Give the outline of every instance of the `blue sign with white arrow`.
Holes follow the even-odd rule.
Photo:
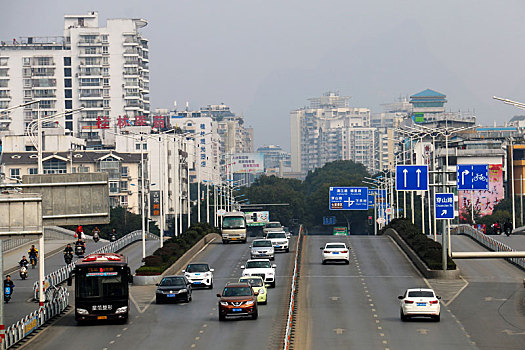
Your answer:
[[[476,165],[457,165],[457,190],[489,190],[489,164],[478,164]]]
[[[368,210],[368,187],[330,187],[329,196],[329,210]]]
[[[454,193],[435,193],[435,219],[454,219]]]
[[[396,170],[396,190],[401,191],[424,191],[428,190],[428,165],[397,165]]]

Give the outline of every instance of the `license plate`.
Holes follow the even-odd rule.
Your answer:
[[[231,238],[231,240],[237,240],[237,238]]]
[[[275,245],[276,248],[280,248],[280,245]]]
[[[417,303],[417,306],[426,306],[426,303]]]
[[[339,254],[339,252],[333,252],[333,254]]]
[[[199,273],[194,274],[197,276],[198,276],[201,274]]]
[[[201,282],[195,281],[197,282],[192,282],[195,284],[201,284]]]
[[[107,316],[99,316],[98,315],[97,320],[107,320]]]
[[[175,294],[167,294],[167,297],[174,297],[177,295]]]
[[[240,308],[233,308],[232,311],[235,312],[240,312],[243,310]]]

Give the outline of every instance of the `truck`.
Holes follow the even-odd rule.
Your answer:
[[[228,212],[224,214],[222,222],[221,233],[223,243],[238,242],[246,243],[247,239],[247,226],[244,212],[234,211],[236,212]]]

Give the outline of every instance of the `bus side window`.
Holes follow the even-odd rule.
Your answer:
[[[128,283],[132,283],[131,284],[133,283],[133,276],[131,272],[131,270],[128,266],[127,268],[128,278]]]

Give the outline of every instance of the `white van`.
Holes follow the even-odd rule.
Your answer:
[[[227,243],[231,241],[239,241],[246,244],[247,238],[247,228],[245,216],[243,212],[229,212],[224,214],[222,222],[221,234],[223,243]]]

